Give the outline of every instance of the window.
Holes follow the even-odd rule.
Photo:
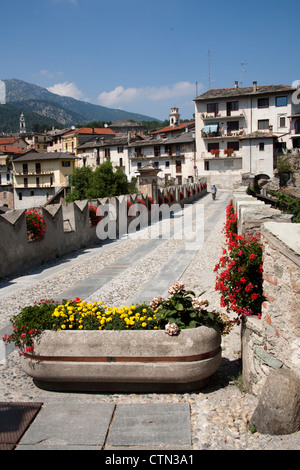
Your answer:
[[[119,166],[122,167],[123,165],[123,158],[119,158]]]
[[[276,97],[275,102],[277,107],[284,106],[288,105],[287,104],[287,96],[278,96],[280,97]]]
[[[37,162],[35,165],[36,173],[41,173],[41,163]]]
[[[279,127],[286,127],[286,120],[284,116],[281,116],[279,119]]]
[[[238,151],[239,149],[239,141],[235,141],[231,142],[228,142],[227,144],[227,148],[229,149],[233,149],[234,151]]]
[[[265,129],[269,129],[269,120],[267,119],[263,120],[258,120],[258,129],[262,130]]]
[[[260,142],[259,145],[259,151],[264,151],[264,145],[266,145],[262,142]]]
[[[239,129],[239,121],[231,121],[231,122],[229,121],[227,125],[227,135],[231,135],[232,131],[238,131]]]
[[[11,174],[7,173],[7,181],[10,181],[10,175]]]
[[[3,192],[3,200],[7,199],[7,192]]]
[[[105,159],[106,157],[109,161],[110,159],[110,148],[105,148]]]
[[[215,116],[217,115],[219,110],[219,106],[218,103],[208,103],[207,106],[207,113],[211,114],[211,113],[215,115]]]
[[[28,165],[29,164],[25,163],[23,165],[23,174],[28,174]]]
[[[124,147],[122,146],[118,147],[117,148],[117,153],[123,153],[124,149]]]
[[[62,161],[62,167],[70,167],[71,166],[71,162],[69,161]]]
[[[38,177],[36,177],[36,186],[39,187],[40,187],[40,178]]]
[[[208,152],[211,152],[211,150],[219,149],[219,143],[208,143],[208,147],[207,145]]]
[[[239,102],[237,101],[233,101],[231,102],[227,102],[227,116],[231,116],[231,111],[238,111],[239,109]]]
[[[258,101],[258,108],[268,108],[269,106],[269,98],[259,98]]]
[[[156,157],[160,156],[160,146],[154,146],[154,156]]]
[[[23,200],[22,199],[22,192],[19,192],[18,197],[19,197],[19,201]]]
[[[171,162],[167,161],[166,160],[165,165],[168,169],[170,167],[170,163]]]
[[[176,173],[181,173],[182,171],[181,164],[181,160],[176,160]]]

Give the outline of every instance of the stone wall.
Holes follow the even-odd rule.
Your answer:
[[[128,229],[128,223],[134,219],[128,216],[125,226],[120,220],[119,214],[122,207],[126,206],[126,201],[136,202],[139,197],[147,204],[147,198],[139,194],[100,199],[92,201],[77,201],[67,204],[55,204],[40,208],[46,223],[46,233],[40,241],[28,241],[25,210],[13,210],[0,215],[0,248],[1,254],[0,279],[32,268],[82,248],[101,243],[103,240],[99,239],[95,226],[90,226],[89,213],[88,207],[91,202],[100,208],[109,204],[115,214],[116,233],[118,237]],[[187,185],[172,187],[159,191],[159,196],[164,200],[164,194],[168,195],[170,200],[169,205],[172,205],[171,194],[175,197],[174,203],[178,203],[182,206],[190,203],[206,194],[207,190],[206,185],[191,184]]]
[[[244,382],[254,394],[259,395],[267,378],[271,371],[282,368],[290,369],[300,377],[300,312],[299,308],[300,298],[300,224],[291,224],[291,217],[281,213],[265,204],[258,204],[257,199],[246,195],[243,187],[234,194],[233,201],[238,214],[239,233],[246,232],[255,233],[260,232],[263,246],[263,289],[266,300],[262,306],[262,318],[248,317],[242,327],[242,357]]]

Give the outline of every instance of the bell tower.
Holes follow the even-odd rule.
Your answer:
[[[20,116],[19,126],[20,128],[20,133],[26,133],[26,127],[24,114],[22,113]]]
[[[174,127],[179,125],[180,123],[180,119],[179,108],[175,107],[173,107],[171,108],[170,119],[170,126],[174,126]]]

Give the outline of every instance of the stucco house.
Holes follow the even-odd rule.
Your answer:
[[[208,178],[208,183],[214,183],[222,187],[233,187],[241,183],[242,175],[247,173],[253,175],[264,174],[272,177],[277,152],[300,145],[300,105],[294,99],[297,88],[284,85],[266,85],[258,86],[256,81],[249,87],[239,87],[236,81],[235,86],[230,88],[211,89],[195,98],[196,143],[197,149],[197,160],[199,164],[199,172]]]
[[[41,153],[35,151],[31,151],[21,156],[15,156],[11,163],[13,168],[14,204],[14,209],[25,209],[35,207],[46,204],[52,197],[60,191],[69,186],[69,177],[74,171],[76,158],[73,154],[55,152]]]

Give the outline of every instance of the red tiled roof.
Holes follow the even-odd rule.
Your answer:
[[[28,151],[13,146],[5,145],[1,145],[1,141],[0,144],[0,151],[4,153],[25,153]]]
[[[152,134],[159,134],[165,132],[171,131],[179,129],[181,129],[188,126],[196,124],[193,122],[188,122],[190,123],[185,123],[179,124],[179,125],[174,127],[173,125],[165,127],[153,132],[150,133]]]
[[[65,136],[68,135],[75,134],[73,133],[80,134],[86,134],[95,135],[93,134],[100,135],[115,135],[115,134],[111,129],[107,128],[80,128],[71,131],[65,134]]]

